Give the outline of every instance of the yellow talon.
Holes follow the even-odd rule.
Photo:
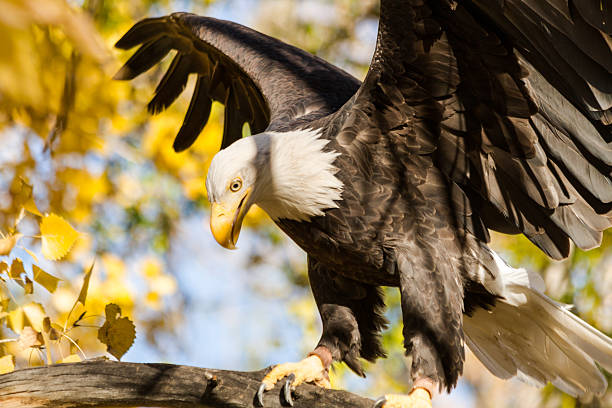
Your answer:
[[[293,388],[305,382],[310,382],[326,388],[330,388],[330,384],[325,374],[325,369],[321,360],[318,356],[314,355],[306,358],[296,363],[285,363],[276,365],[263,379],[262,382],[265,386],[265,390],[271,390],[279,380],[293,373],[295,377],[292,383]]]
[[[276,365],[263,379],[257,391],[255,405],[260,407],[264,407],[264,392],[272,389],[275,383],[287,376],[287,380],[282,389],[282,394],[286,402],[289,406],[293,406],[291,391],[297,386],[305,382],[310,382],[322,387],[330,388],[330,383],[327,374],[327,370],[321,358],[316,355],[312,355],[296,363],[287,363]]]
[[[432,404],[431,397],[428,391],[422,388],[415,388],[409,395],[389,394],[385,396],[385,402],[382,406],[382,408],[432,408]]]

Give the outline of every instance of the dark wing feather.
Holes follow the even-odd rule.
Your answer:
[[[382,1],[383,8],[403,16],[403,22],[382,15],[377,49],[372,66],[360,94],[384,107],[384,114],[372,117],[371,126],[394,129],[403,121],[412,123],[413,134],[405,142],[416,150],[425,147],[427,137],[436,148],[433,155],[436,166],[464,191],[486,227],[505,232],[521,232],[553,258],[567,257],[570,239],[583,249],[595,248],[601,240],[602,230],[609,227],[612,207],[612,127],[609,122],[612,109],[612,41],[609,35],[598,29],[609,13],[605,3],[590,6],[577,2],[518,0],[465,2],[460,4],[446,0],[402,2]],[[401,105],[422,110],[426,100],[422,95],[429,95],[443,111],[439,124],[425,121]],[[458,208],[458,218],[465,217]]]
[[[207,122],[210,115],[213,100],[211,98],[209,94],[208,77],[199,75],[197,80],[190,104],[183,123],[173,143],[173,147],[176,152],[180,152],[186,149],[194,143]]]
[[[434,10],[450,37],[461,77],[456,94],[447,96],[460,99],[465,110],[448,114],[461,116],[464,122],[473,122],[474,130],[460,125],[456,117],[441,130],[463,137],[469,147],[465,152],[471,163],[459,182],[469,196],[478,201],[482,198],[491,204],[512,224],[552,257],[562,258],[568,255],[570,239],[583,249],[593,248],[601,242],[602,230],[610,226],[609,213],[612,208],[612,182],[610,175],[612,160],[611,131],[609,120],[612,99],[612,77],[609,66],[612,58],[610,37],[586,23],[572,2],[513,1],[478,1],[453,9],[439,2]],[[482,30],[481,35],[465,36],[466,27],[475,26]],[[507,109],[522,103],[529,107],[528,116],[523,109]],[[491,62],[492,54],[497,59],[506,54],[500,63]],[[492,46],[491,38],[500,38],[498,45]],[[482,83],[495,85],[484,89]]]
[[[242,137],[243,123],[248,122],[253,134],[268,130],[287,130],[303,125],[307,121],[328,115],[336,110],[354,94],[359,82],[343,71],[308,53],[235,23],[184,13],[175,13],[167,17],[145,19],[134,25],[116,44],[116,48],[127,49],[142,45],[114,77],[118,79],[131,79],[146,71],[162,60],[171,49],[177,52],[168,70],[162,78],[148,107],[150,113],[158,113],[172,104],[185,88],[189,75],[197,75],[198,79],[186,117],[173,145],[176,151],[184,150],[194,142],[208,120],[212,100],[225,104],[225,119],[222,149]],[[301,117],[295,106],[300,106],[310,113],[307,118]]]
[[[170,38],[159,38],[143,43],[139,49],[133,54],[119,71],[115,74],[114,79],[121,80],[128,80],[132,79],[151,68],[165,57],[172,50],[172,42]]]
[[[242,125],[248,120],[247,117],[248,113],[242,111],[238,101],[237,93],[239,92],[236,88],[234,83],[226,89],[227,94],[225,100],[224,127],[224,136],[221,149],[223,149],[242,137]]]
[[[612,74],[612,40],[606,32],[610,11],[603,2],[540,0],[479,0],[460,2],[448,0],[382,0],[377,45],[370,69],[359,91],[335,116],[333,125],[340,129],[337,140],[367,177],[370,166],[362,160],[374,138],[390,145],[406,171],[395,178],[399,188],[416,189],[421,193],[411,198],[414,230],[406,235],[407,243],[398,242],[398,259],[404,259],[403,275],[413,285],[417,276],[428,276],[425,286],[440,288],[434,296],[418,299],[426,290],[410,288],[403,303],[405,324],[410,325],[416,313],[428,323],[426,349],[434,348],[444,368],[442,383],[451,388],[463,364],[460,316],[452,313],[444,317],[436,310],[460,309],[457,298],[463,296],[456,280],[471,278],[475,266],[460,263],[474,237],[488,242],[487,229],[523,234],[551,257],[559,259],[568,255],[571,240],[586,250],[600,244],[603,230],[611,226],[612,200]],[[435,265],[435,274],[424,270],[418,259],[429,259]],[[417,324],[406,329],[412,335],[423,336]],[[419,184],[418,174],[426,174],[427,184]],[[437,190],[426,186],[436,180]],[[443,240],[454,236],[455,243]],[[414,251],[414,243],[422,246]]]
[[[162,78],[155,91],[155,95],[148,105],[148,111],[154,115],[164,110],[173,103],[182,92],[187,84],[188,76],[191,70],[191,64],[184,60],[190,57],[178,53],[174,58],[170,66]]]

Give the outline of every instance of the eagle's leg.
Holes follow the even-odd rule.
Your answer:
[[[409,361],[413,388],[409,395],[399,395],[389,394],[376,401],[374,408],[432,408],[431,400],[435,390],[452,387],[456,382],[458,376],[461,372],[464,358],[463,350],[461,318],[462,298],[452,291],[457,284],[455,278],[439,281],[431,277],[437,273],[435,265],[441,263],[440,254],[423,251],[410,253],[406,248],[399,248],[396,253],[400,277],[400,287],[403,324],[404,347]]]
[[[288,378],[283,387],[283,394],[287,403],[291,403],[291,389],[301,382],[313,382],[317,385],[329,388],[328,370],[333,360],[345,362],[358,375],[364,376],[360,358],[372,361],[385,355],[380,340],[380,330],[386,326],[386,321],[383,315],[384,303],[382,293],[378,287],[368,285],[342,277],[309,256],[308,261],[308,274],[312,290],[321,316],[323,331],[317,347],[307,358],[298,363],[290,363],[277,365],[265,377],[261,384],[255,399],[258,405],[263,407],[263,397],[264,391],[272,389],[275,383],[284,378]]]
[[[375,403],[374,408],[432,408],[432,397],[437,386],[433,380],[427,377],[426,377],[415,380],[412,391],[408,395],[394,394],[388,394],[378,399]]]
[[[328,372],[332,361],[332,356],[330,351],[324,346],[319,346],[304,359],[299,362],[278,364],[264,377],[257,393],[256,400],[259,406],[263,406],[263,393],[272,389],[277,382],[283,378],[287,378],[283,386],[283,396],[285,400],[289,405],[293,406],[291,394],[292,389],[305,382],[309,382],[325,388],[330,388],[330,384]]]

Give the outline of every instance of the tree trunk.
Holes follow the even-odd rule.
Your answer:
[[[266,371],[248,372],[231,371],[165,364],[130,363],[101,360],[85,361],[85,362],[24,369],[0,375],[0,408],[17,408],[50,407],[56,408],[89,407],[178,407],[182,408],[223,407],[253,407],[257,388]],[[373,401],[345,391],[323,389],[309,384],[305,384],[298,387],[293,394],[294,407],[299,408],[322,408],[343,407],[372,408]],[[283,407],[280,395],[281,384],[277,384],[277,388],[265,393],[264,403],[267,408]]]

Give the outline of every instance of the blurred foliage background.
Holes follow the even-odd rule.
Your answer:
[[[186,111],[189,90],[165,112],[151,118],[145,108],[161,73],[159,67],[129,83],[113,81],[111,77],[129,55],[112,49],[113,43],[139,19],[181,10],[217,16],[246,24],[319,55],[363,79],[373,50],[377,25],[378,0],[236,0],[232,1],[108,0],[0,0],[0,231],[3,237],[15,237],[15,245],[0,254],[0,260],[10,266],[16,257],[23,261],[25,274],[17,281],[0,268],[0,356],[16,356],[17,367],[41,364],[46,360],[41,349],[19,341],[14,316],[27,305],[40,304],[55,325],[64,327],[71,340],[58,347],[54,361],[78,351],[81,358],[99,355],[106,349],[95,334],[104,316],[104,305],[112,301],[135,321],[138,338],[126,358],[135,361],[162,361],[248,370],[289,359],[298,359],[314,347],[320,333],[320,321],[308,286],[304,254],[277,230],[261,210],[251,210],[238,251],[230,253],[215,245],[209,236],[204,182],[208,164],[220,145],[224,107],[215,105],[211,119],[193,148],[176,155],[170,146]],[[602,247],[586,253],[577,250],[564,262],[551,262],[524,238],[495,235],[493,246],[513,265],[538,270],[545,278],[550,296],[573,305],[582,318],[610,335],[612,331],[612,233],[606,233]],[[464,376],[454,394],[433,400],[436,407],[580,407],[580,403],[549,386],[541,391],[516,381],[498,381],[469,352]],[[390,358],[369,366],[367,380],[361,380],[337,364],[332,375],[333,385],[371,396],[405,391],[406,368],[404,364],[397,290],[387,290],[388,316],[392,324],[384,339]],[[61,262],[42,257],[39,230],[40,216],[23,210],[31,197],[42,214],[55,213],[69,221],[79,232],[74,248]],[[34,265],[61,279],[53,293],[27,282],[35,274]],[[85,270],[95,261],[86,303],[72,310],[81,289]],[[612,407],[612,391],[592,406]]]

